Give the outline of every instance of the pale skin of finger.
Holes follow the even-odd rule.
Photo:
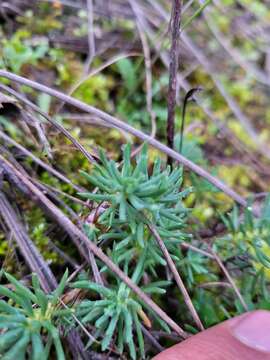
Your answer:
[[[152,360],[270,360],[270,311],[259,310],[254,312],[241,315],[209,329],[189,338],[186,340],[166,350],[154,357]],[[245,344],[245,337],[239,336],[237,329],[246,324],[248,318],[249,323],[248,330],[253,341],[251,347],[248,341]],[[266,347],[260,345],[260,339],[262,338],[267,340],[269,336],[269,347],[266,342]],[[250,315],[252,315],[251,321],[249,321]]]

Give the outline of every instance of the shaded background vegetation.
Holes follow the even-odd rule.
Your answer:
[[[184,100],[188,90],[200,88],[187,103],[182,154],[223,181],[248,200],[251,206],[263,214],[257,219],[249,210],[237,209],[231,199],[204,179],[185,169],[184,174],[184,187],[192,186],[193,191],[184,201],[189,211],[186,232],[193,235],[187,243],[208,253],[198,253],[183,245],[177,267],[205,328],[242,312],[246,309],[269,308],[270,250],[269,246],[270,214],[267,197],[270,185],[270,113],[269,100],[270,78],[270,5],[268,1],[234,0],[213,0],[200,12],[203,1],[185,1],[182,8],[181,33],[179,44],[175,128],[175,150],[180,152],[180,131]],[[15,0],[0,3],[0,67],[14,73],[56,89],[107,112],[163,142],[166,143],[167,107],[171,37],[171,5],[169,1],[106,0],[88,1],[32,1]],[[93,189],[79,171],[91,172],[94,166],[54,125],[46,122],[42,116],[2,89],[0,95],[0,154],[33,182],[52,202],[80,228],[86,223],[93,206],[79,197],[78,193],[84,188]],[[42,208],[37,200],[28,194],[23,185],[6,170],[4,162],[0,162],[0,190],[24,231],[35,245],[59,281],[67,266],[71,270],[90,271],[64,226],[60,226],[50,213]],[[133,151],[140,146],[140,140],[107,124],[97,116],[85,113],[48,95],[2,78],[0,84],[9,86],[36,104],[67,130],[95,159],[99,159],[98,147],[102,147],[109,158],[120,162],[122,158],[121,146],[131,141]],[[30,273],[8,219],[6,202],[0,202],[0,252],[2,268],[28,284]],[[154,295],[153,299],[178,323],[187,331],[196,332],[193,321],[178,290],[173,283],[168,286],[166,295]],[[145,337],[147,357],[178,339],[176,334],[166,335],[156,324]],[[166,162],[166,156],[153,148],[149,148],[149,170],[157,157]],[[167,268],[161,267],[157,270],[164,280],[173,280]],[[101,349],[96,345],[96,355]],[[123,356],[130,357],[128,350]]]

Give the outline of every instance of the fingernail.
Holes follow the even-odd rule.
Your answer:
[[[232,331],[233,335],[241,342],[250,347],[256,350],[270,353],[270,311],[262,310],[258,310],[248,314],[241,319],[233,326]]]

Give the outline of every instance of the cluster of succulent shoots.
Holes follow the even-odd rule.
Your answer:
[[[65,288],[68,273],[66,271],[59,285],[55,291],[50,294],[46,294],[41,288],[36,274],[32,274],[32,282],[33,292],[9,274],[4,274],[7,280],[14,290],[12,290],[5,286],[0,285],[0,294],[8,299],[8,301],[0,300],[0,358],[6,360],[21,359],[44,360],[50,358],[50,353],[53,343],[57,354],[56,355],[58,360],[65,360],[65,356],[61,342],[61,337],[58,328],[58,323],[65,323],[67,316],[70,317],[70,311],[59,307],[59,299]]]
[[[182,200],[192,189],[180,191],[183,179],[181,167],[170,170],[170,166],[162,170],[160,159],[155,160],[151,174],[149,168],[147,147],[145,146],[137,158],[135,166],[132,164],[129,144],[124,147],[123,154],[123,163],[119,169],[115,161],[107,159],[103,151],[100,151],[101,164],[96,164],[92,174],[82,173],[89,182],[98,189],[98,193],[80,193],[81,196],[95,202],[97,215],[94,222],[86,224],[85,229],[90,239],[100,243],[113,242],[114,252],[121,249],[127,251],[133,248],[143,252],[147,247],[149,251],[154,247],[152,236],[147,228],[149,223],[154,225],[162,238],[166,239],[167,243],[172,245],[182,241],[190,236],[183,231],[188,210],[183,205]]]
[[[251,207],[247,207],[241,219],[238,208],[235,206],[228,217],[222,216],[223,221],[227,228],[228,233],[225,237],[232,241],[236,250],[249,255],[255,268],[258,270],[262,269],[269,279],[270,277],[270,197],[267,197],[263,205],[260,217],[254,217],[252,213]]]
[[[101,337],[101,350],[110,349],[111,340],[114,339],[116,348],[118,353],[122,354],[126,345],[131,359],[136,359],[136,344],[140,352],[139,358],[143,359],[145,357],[144,340],[142,326],[151,327],[151,321],[143,308],[144,306],[139,299],[134,296],[129,288],[122,282],[116,280],[116,283],[106,287],[106,286],[94,283],[87,280],[80,280],[71,285],[77,288],[87,290],[91,293],[95,292],[100,296],[100,300],[85,300],[81,302],[76,311],[76,315],[80,320],[83,325],[93,324],[96,329],[96,338]],[[168,281],[161,281],[154,284],[152,283],[142,289],[149,294],[165,292],[162,286],[167,285]],[[160,325],[165,331],[169,331],[168,326],[149,309],[148,310],[152,316]],[[133,274],[132,280],[136,282],[136,277],[141,277],[137,267]]]
[[[114,161],[107,159],[104,152],[100,152],[100,163],[96,164],[91,174],[82,173],[91,185],[89,192],[80,195],[92,201],[93,210],[85,223],[85,231],[91,241],[96,242],[111,258],[143,291],[151,296],[162,296],[170,283],[169,278],[160,279],[160,274],[167,275],[163,269],[166,264],[161,251],[151,231],[154,226],[163,241],[176,265],[184,276],[187,286],[194,288],[196,274],[201,279],[216,279],[214,274],[209,274],[208,260],[201,254],[187,251],[183,257],[179,243],[192,237],[185,232],[185,223],[188,211],[183,204],[183,199],[192,189],[182,190],[182,169],[166,167],[157,159],[151,167],[146,145],[134,161],[132,158],[130,145],[126,145],[123,150],[123,162],[119,165]],[[100,347],[102,351],[109,350],[117,354],[128,353],[128,359],[145,358],[145,342],[144,333],[150,328],[162,328],[166,331],[170,331],[167,325],[137,296],[105,266],[97,262],[101,275],[101,283],[96,283],[90,280],[88,274],[81,272],[74,283],[68,284],[68,273],[66,272],[56,290],[49,294],[42,291],[37,276],[33,274],[31,288],[27,287],[10,275],[4,274],[11,287],[0,286],[0,334],[0,357],[5,360],[18,358],[22,359],[45,360],[54,356],[59,360],[66,359],[61,340],[64,334],[59,330],[61,325],[68,331],[77,327],[79,332],[83,327],[94,329],[94,335],[86,345]],[[217,239],[214,245],[221,255],[238,257],[248,253],[255,270],[255,277],[245,280],[244,297],[252,307],[253,296],[259,294],[254,290],[259,283],[260,307],[269,306],[269,296],[265,286],[265,277],[270,277],[270,202],[267,198],[260,218],[254,218],[248,207],[242,218],[235,207],[230,216],[222,217],[229,233]],[[63,306],[70,293],[74,292],[83,294],[80,300]],[[200,296],[199,309],[204,313],[202,307],[210,300],[209,296],[204,302],[205,293],[198,289],[197,295]],[[223,309],[226,315],[226,309],[220,304],[218,310]],[[243,277],[249,276],[248,272],[241,272]],[[235,301],[235,307],[242,311]],[[207,314],[213,309],[208,307]],[[196,302],[196,288],[194,297]],[[73,289],[67,292],[68,287]]]
[[[93,211],[85,224],[85,231],[91,241],[98,243],[127,274],[137,284],[145,291],[149,293],[165,293],[164,287],[170,282],[160,281],[157,270],[159,266],[165,266],[166,264],[161,251],[149,229],[149,224],[154,225],[175,261],[179,261],[181,257],[180,242],[190,237],[184,231],[187,212],[182,201],[192,189],[181,191],[182,178],[182,169],[178,167],[172,170],[169,166],[163,169],[160,159],[156,160],[150,170],[147,146],[145,145],[135,161],[131,160],[131,145],[126,145],[123,150],[123,163],[119,166],[115,161],[107,159],[103,151],[100,151],[100,164],[96,164],[91,174],[81,172],[96,190],[79,194],[83,197],[93,202]],[[123,344],[127,343],[132,360],[136,355],[133,340],[130,332],[134,323],[137,336],[137,343],[140,349],[142,358],[144,354],[140,320],[146,325],[150,323],[142,309],[144,305],[121,283],[114,279],[114,283],[106,288],[86,281],[76,284],[84,288],[91,289],[102,294],[102,299],[93,302],[89,301],[81,311],[82,323],[90,321],[105,334],[102,344],[103,349],[108,347],[114,332],[117,331],[117,340],[119,352],[123,352]],[[162,326],[169,330],[161,320],[156,318]],[[104,267],[100,271],[107,272],[108,268]],[[123,303],[121,294],[125,294]],[[143,275],[148,279],[146,284]]]

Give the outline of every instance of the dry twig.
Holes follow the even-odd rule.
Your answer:
[[[151,233],[152,233],[156,240],[161,250],[168,265],[169,269],[170,269],[177,284],[183,296],[185,302],[187,306],[190,311],[193,318],[196,324],[200,330],[204,330],[204,329],[203,325],[193,304],[185,286],[175,265],[166,247],[159,234],[154,225],[150,224],[149,223],[148,227]]]
[[[247,201],[241,196],[218,179],[202,168],[186,158],[150,136],[140,131],[110,115],[92,106],[86,104],[80,101],[51,88],[20,76],[16,75],[5,70],[0,70],[0,76],[25,85],[46,93],[52,96],[54,96],[86,112],[95,114],[95,115],[114,126],[133,135],[150,144],[151,145],[185,166],[198,175],[204,178],[216,187],[233,199],[242,206],[247,207]],[[260,213],[255,209],[253,209],[253,212],[257,217]]]
[[[172,149],[174,148],[174,139],[175,117],[176,95],[177,79],[177,75],[179,59],[179,47],[180,25],[181,20],[182,0],[174,0],[173,3],[171,15],[171,22],[172,32],[171,39],[170,60],[169,75],[168,102],[168,106],[167,129],[167,142],[168,146]]]

